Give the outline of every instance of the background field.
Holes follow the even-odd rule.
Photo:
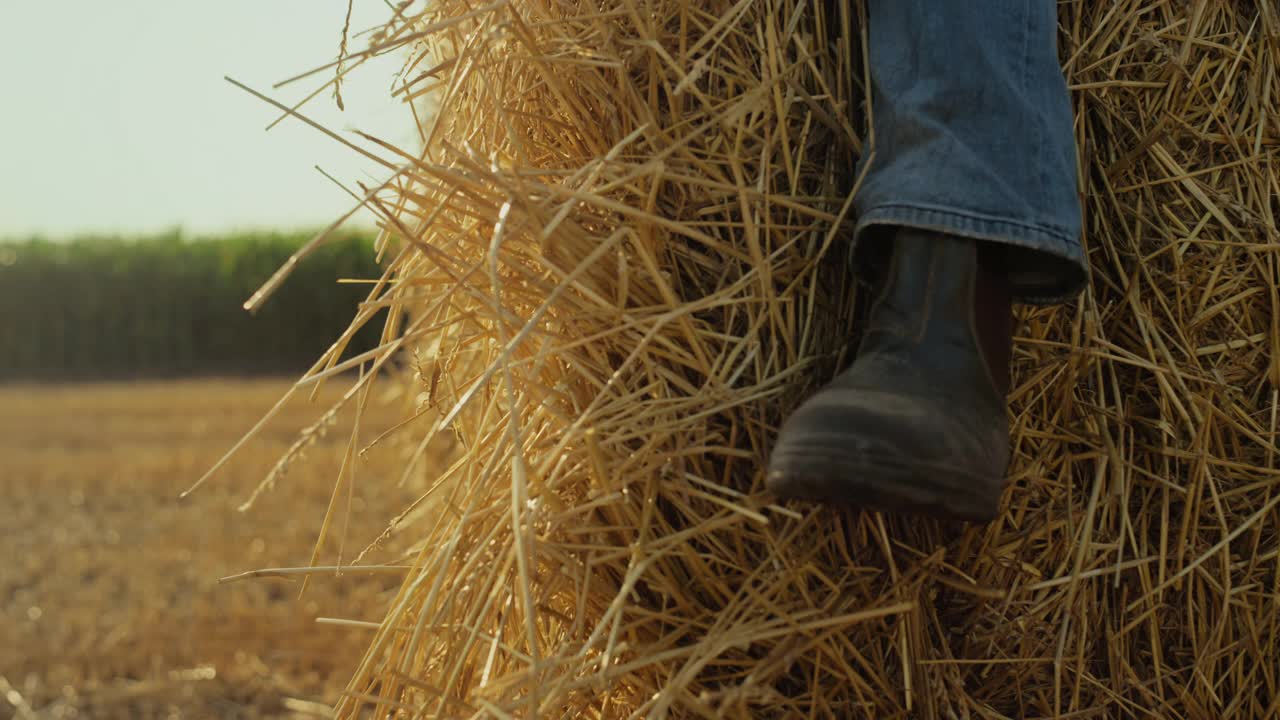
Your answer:
[[[316,624],[316,616],[378,621],[398,575],[323,576],[298,600],[298,583],[263,579],[219,585],[217,578],[253,568],[307,565],[349,434],[350,418],[344,416],[255,508],[243,514],[235,510],[304,427],[314,421],[347,384],[325,389],[316,403],[294,402],[209,485],[184,502],[175,499],[281,396],[289,381],[262,379],[0,386],[0,557],[6,565],[0,573],[0,717],[207,717],[216,718],[314,716],[323,709],[310,701],[333,702],[368,639],[364,629]],[[377,536],[408,497],[385,478],[403,468],[392,450],[378,448],[357,473],[345,553],[348,559]],[[361,427],[384,424],[398,412],[394,399],[372,409]],[[328,542],[322,564],[335,562],[338,542]],[[374,559],[391,557],[388,549],[373,552]]]
[[[299,264],[269,302],[252,316],[241,305],[315,233],[305,231],[232,233],[219,236],[192,238],[178,232],[144,237],[86,237],[55,242],[37,239],[0,243],[0,381],[178,377],[226,374],[298,373],[314,362],[348,325],[370,288],[368,282],[382,275],[369,233],[337,233]],[[379,322],[366,326],[348,346],[352,353],[376,346]]]

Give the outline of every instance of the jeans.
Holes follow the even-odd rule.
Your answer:
[[[1087,274],[1080,240],[1081,224],[1071,106],[1056,51],[1056,0],[868,0],[869,68],[872,86],[871,120],[873,140],[857,171],[867,173],[855,199],[857,243],[878,226],[907,226],[994,242],[1018,300],[1039,305],[1068,299],[1080,290]]]

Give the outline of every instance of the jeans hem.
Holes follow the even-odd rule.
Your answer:
[[[1015,297],[1019,302],[1035,305],[1048,305],[1069,301],[1077,296],[1087,281],[1086,265],[1081,247],[1071,236],[1068,229],[961,210],[920,204],[888,203],[861,210],[854,231],[855,246],[866,230],[874,226],[900,226],[945,233],[973,239],[993,242],[1010,247],[1010,276]]]

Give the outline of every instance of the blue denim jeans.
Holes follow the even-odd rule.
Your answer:
[[[1079,291],[1085,279],[1085,262],[1080,241],[1081,224],[1070,100],[1057,55],[1055,0],[868,0],[869,68],[872,85],[871,125],[874,140],[858,167],[867,172],[854,203],[857,214],[855,242],[862,242],[876,226],[906,226],[929,229],[996,243],[1019,301],[1041,304],[1068,299]]]

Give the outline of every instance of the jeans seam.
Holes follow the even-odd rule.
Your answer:
[[[935,206],[917,203],[879,203],[872,207],[864,208],[858,213],[862,218],[877,212],[889,210],[905,210],[920,213],[936,214],[965,220],[976,224],[1001,225],[1045,235],[1067,248],[1073,247],[1067,228],[1050,223],[1031,222],[971,211],[953,207]],[[857,225],[864,225],[860,220]]]
[[[959,209],[902,203],[884,203],[862,210],[855,226],[854,243],[860,245],[864,231],[873,226],[895,226],[912,227],[1009,244],[1048,254],[1077,267],[1080,276],[1073,280],[1064,280],[1058,287],[1020,290],[1015,293],[1017,302],[1035,305],[1047,305],[1068,301],[1076,296],[1087,283],[1087,264],[1080,246],[1071,242],[1065,229],[1046,223],[1036,224],[967,212]]]
[[[1034,151],[1029,156],[1035,158],[1035,166],[1032,171],[1037,180],[1036,192],[1041,204],[1045,204],[1048,197],[1048,185],[1044,170],[1046,166],[1046,144],[1041,132],[1039,119],[1033,111],[1027,119],[1030,124],[1031,142]],[[1041,2],[1045,0],[1024,0],[1021,5],[1023,12],[1023,21],[1021,25],[1023,47],[1021,75],[1023,97],[1031,97],[1032,65],[1032,45],[1031,40],[1033,20],[1032,2]]]

